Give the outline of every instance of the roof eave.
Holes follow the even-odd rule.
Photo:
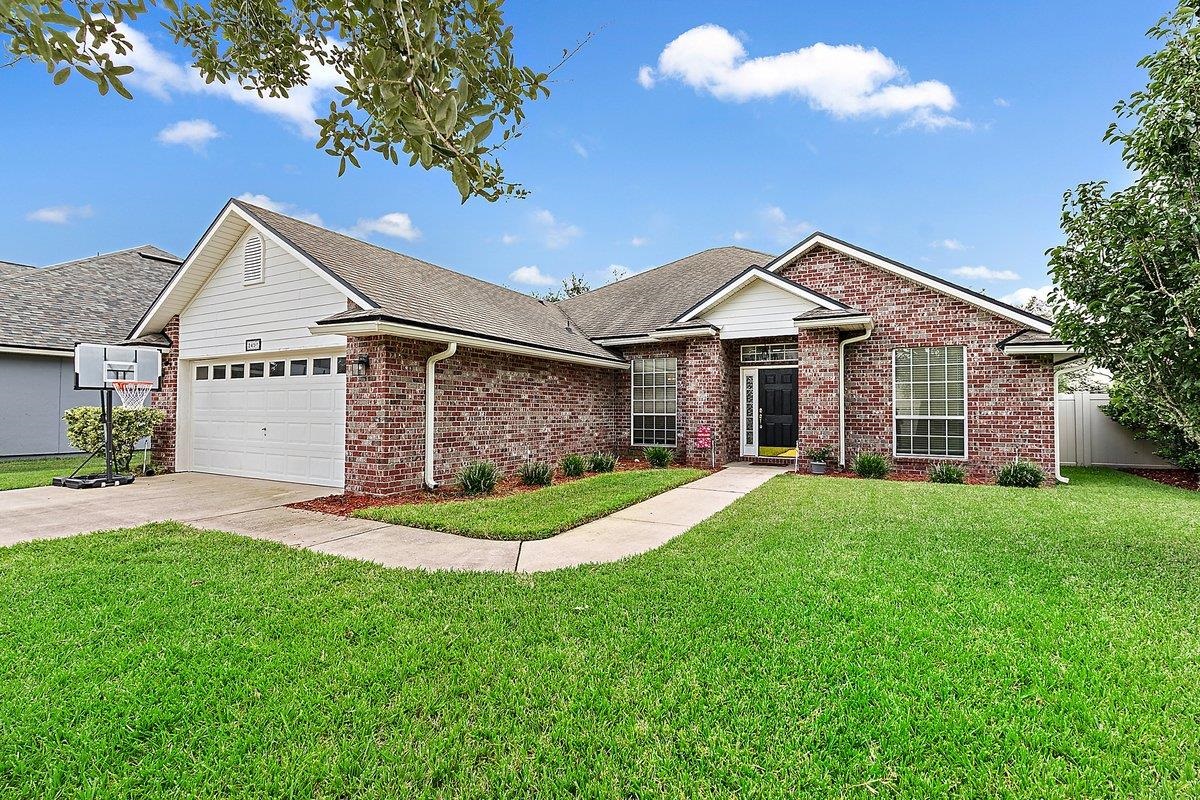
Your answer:
[[[859,330],[873,327],[873,319],[868,315],[857,315],[855,316],[835,317],[805,320],[798,317],[795,321],[795,327],[799,330],[824,329],[832,328],[842,330]]]

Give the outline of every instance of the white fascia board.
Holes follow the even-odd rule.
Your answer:
[[[912,269],[877,256],[871,253],[815,233],[776,259],[769,269],[774,272],[815,247],[822,246],[952,297],[1037,331],[1049,334],[1051,328],[1049,324],[1035,317],[1021,313],[1002,304],[990,301],[959,287],[933,279]]]
[[[1002,352],[1007,355],[1077,355],[1078,353],[1068,345],[1064,344],[1011,344],[1001,346]]]
[[[684,329],[662,330],[657,330],[651,333],[652,340],[656,341],[689,338],[705,338],[717,336],[720,331],[710,326],[708,327],[703,327]]]
[[[58,357],[70,359],[73,358],[73,352],[69,350],[62,350],[47,348],[30,348],[6,346],[0,346],[0,353],[25,355],[34,356],[43,356]]]
[[[376,308],[376,304],[360,294],[352,290],[329,274],[325,268],[315,263],[230,201],[207,230],[204,236],[175,273],[165,289],[158,297],[128,338],[135,339],[149,333],[158,332],[149,330],[154,319],[171,298],[185,275],[193,268],[196,261],[204,252],[212,238],[218,233],[231,216],[235,215],[241,220],[277,245],[291,256],[306,266],[349,299],[365,309]],[[220,258],[213,267],[214,272],[220,267]],[[186,309],[186,304],[179,309],[179,313]]]
[[[444,343],[456,342],[461,345],[480,349],[534,357],[541,359],[628,371],[628,363],[501,341],[392,322],[371,320],[310,326],[308,331],[315,335],[332,334],[350,336],[389,335],[417,340]]]
[[[647,344],[654,343],[658,340],[648,335],[637,335],[635,336],[611,337],[601,337],[593,338],[592,341],[599,346],[604,347],[617,347],[638,344]]]
[[[674,322],[685,322],[690,321],[717,306],[726,299],[753,281],[760,280],[791,294],[802,298],[822,308],[836,310],[845,307],[831,302],[826,298],[804,289],[761,268],[755,267],[746,271],[741,275],[711,295]]]
[[[808,320],[796,320],[795,325],[798,330],[830,328],[867,328],[873,325],[872,318],[867,315],[859,315],[824,319]]]

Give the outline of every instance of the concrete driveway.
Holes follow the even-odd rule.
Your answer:
[[[48,487],[0,492],[0,546],[170,520],[380,564],[391,567],[498,572],[540,572],[588,563],[609,562],[657,548],[782,472],[782,468],[735,464],[718,472],[552,538],[531,542],[482,540],[433,531],[287,508],[287,504],[331,494],[336,490],[324,487],[193,473],[184,473],[140,479],[128,486],[82,490]]]

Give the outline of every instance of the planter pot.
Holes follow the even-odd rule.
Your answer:
[[[811,461],[810,464],[810,473],[815,475],[824,474],[826,473],[826,462]]]

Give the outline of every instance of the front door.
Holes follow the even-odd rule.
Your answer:
[[[758,443],[760,455],[776,455],[794,449],[797,439],[797,395],[796,390],[797,370],[793,368],[758,369],[759,417]]]

